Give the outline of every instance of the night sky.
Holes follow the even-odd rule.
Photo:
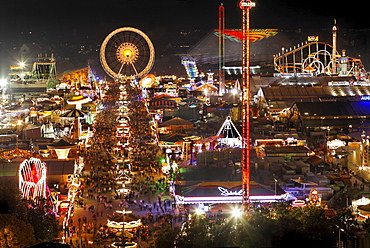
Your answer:
[[[241,12],[237,6],[238,0],[158,0],[154,1],[144,0],[104,0],[100,1],[72,0],[12,0],[1,3],[0,10],[0,42],[7,44],[11,43],[17,45],[28,42],[34,42],[44,44],[68,41],[69,44],[82,41],[93,44],[100,44],[108,33],[119,27],[130,26],[138,28],[146,32],[153,42],[156,48],[165,46],[173,34],[181,31],[186,32],[198,29],[206,32],[217,27],[217,10],[220,3],[224,3],[226,16],[226,28],[240,28]],[[251,28],[276,28],[282,30],[295,30],[300,28],[315,34],[316,30],[331,29],[335,17],[339,29],[365,29],[370,27],[366,11],[367,7],[353,1],[349,2],[317,0],[304,1],[294,0],[255,0],[257,7],[251,10]],[[192,38],[201,40],[204,33],[199,33],[199,37]]]
[[[1,3],[1,36],[11,33],[31,30],[51,32],[75,29],[81,31],[109,32],[111,29],[123,26],[135,26],[143,28],[163,27],[170,30],[177,29],[200,28],[214,28],[217,24],[217,8],[221,2],[225,4],[227,19],[227,27],[236,28],[240,21],[240,11],[236,6],[238,0],[158,0],[154,1],[144,0],[104,0],[100,1],[72,0],[12,0]],[[255,0],[257,7],[251,10],[251,25],[258,27],[286,29],[301,27],[307,27],[320,28],[323,20],[327,21],[336,18],[341,25],[352,28],[366,28],[370,26],[366,13],[366,6],[362,6],[354,1],[349,4],[343,1],[321,0],[300,1],[296,0]]]

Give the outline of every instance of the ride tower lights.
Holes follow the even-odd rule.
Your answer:
[[[336,58],[337,44],[337,33],[336,20],[334,20],[334,25],[332,29],[333,38],[333,42],[332,59],[332,72],[333,74],[337,74]]]
[[[242,181],[243,185],[242,206],[244,210],[249,210],[250,200],[250,44],[249,33],[250,29],[249,24],[249,13],[251,8],[255,6],[255,2],[248,0],[241,0],[239,5],[242,11]]]
[[[225,93],[225,74],[224,69],[225,63],[224,59],[225,53],[225,39],[224,35],[225,31],[225,16],[224,7],[222,3],[220,4],[218,11],[218,23],[219,33],[218,37],[219,57],[219,68],[218,72],[219,80],[219,94],[221,95]]]
[[[249,11],[251,8],[256,6],[256,3],[249,0],[241,0],[239,5],[242,11],[242,78],[242,142],[242,164],[243,190],[242,203],[244,211],[246,206],[249,211],[250,193],[250,127],[250,54],[249,31]]]

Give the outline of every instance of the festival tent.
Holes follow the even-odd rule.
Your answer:
[[[182,102],[191,103],[203,103],[204,101],[194,97],[189,97],[191,98],[188,98],[182,101]]]
[[[77,144],[73,143],[73,141],[69,142],[71,141],[67,140],[67,137],[64,137],[60,139],[53,142],[52,144],[48,145],[47,146],[48,149],[53,150],[54,150],[58,157],[58,159],[67,159],[70,149],[78,147],[77,146]]]
[[[171,119],[160,124],[159,126],[162,127],[179,126],[191,126],[192,128],[193,123],[190,122],[186,120],[179,117],[175,117]]]
[[[159,125],[159,129],[163,129],[158,131],[161,133],[167,133],[185,130],[194,128],[193,127],[193,123],[179,117],[175,117],[171,119],[162,123]]]
[[[175,100],[171,100],[167,98],[162,97],[160,98],[156,98],[149,101],[149,108],[172,108],[177,106],[175,105],[177,105]]]
[[[183,138],[187,136],[186,134],[180,133],[170,133],[172,134],[162,135],[160,136],[160,140],[163,141],[172,142],[183,141]]]
[[[199,91],[206,92],[204,91],[211,92],[217,92],[218,90],[219,89],[215,86],[207,83],[205,84],[204,84],[194,89],[193,91]]]

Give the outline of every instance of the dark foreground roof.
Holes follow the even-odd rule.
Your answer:
[[[45,248],[43,247],[48,248],[67,248],[71,247],[71,246],[67,244],[63,244],[51,242],[42,242],[44,243],[40,243],[29,247],[27,248]]]
[[[299,99],[303,99],[307,98],[313,100],[324,99],[328,98],[349,97],[354,97],[359,96],[370,95],[370,87],[366,86],[321,86],[307,87],[285,86],[275,86],[271,87],[267,87],[261,88],[263,92],[265,98],[271,100],[280,100]]]
[[[362,101],[363,102],[299,102],[295,103],[295,105],[301,114],[301,116],[359,116],[370,116],[370,102],[366,102]]]

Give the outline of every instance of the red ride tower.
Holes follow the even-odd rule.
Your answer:
[[[218,72],[219,80],[219,92],[221,96],[225,91],[225,79],[224,68],[223,68],[225,64],[224,60],[225,52],[225,40],[224,36],[225,30],[225,16],[224,7],[222,3],[219,7],[218,12],[218,25],[219,33],[218,37],[219,51],[219,68]]]
[[[244,210],[249,210],[250,196],[250,48],[249,29],[250,31],[249,22],[249,13],[251,8],[255,7],[255,3],[249,0],[241,0],[239,4],[242,11],[242,138],[243,143],[242,148],[242,176],[243,190],[242,203]]]

